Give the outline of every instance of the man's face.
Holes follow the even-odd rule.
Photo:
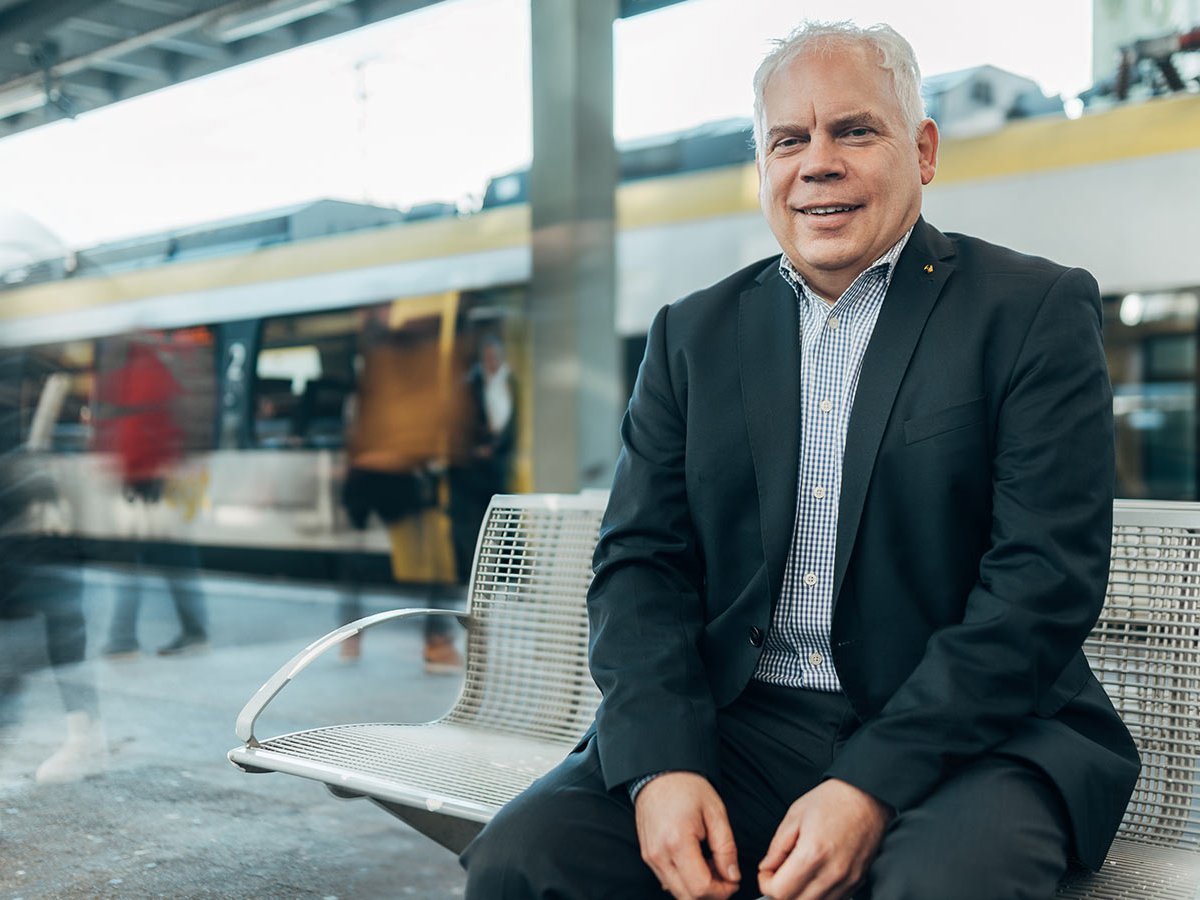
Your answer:
[[[766,218],[782,249],[812,289],[830,301],[840,296],[857,275],[889,249],[914,223],[920,212],[921,186],[930,182],[935,172],[938,137],[934,122],[925,119],[917,137],[906,123],[889,74],[879,64],[874,49],[854,44],[835,44],[830,50],[810,49],[777,70],[764,89],[763,146],[759,149],[760,202]]]
[[[499,349],[493,344],[489,343],[485,343],[482,348],[481,355],[482,366],[485,373],[490,376],[496,374],[501,367],[503,361],[501,357]]]

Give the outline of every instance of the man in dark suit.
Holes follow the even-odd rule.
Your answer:
[[[1101,344],[1098,288],[1089,274],[931,227],[920,218],[921,190],[935,175],[939,134],[920,106],[918,69],[909,44],[887,26],[805,25],[778,45],[756,74],[756,131],[762,207],[783,251],[659,312],[622,430],[623,442],[589,596],[592,671],[604,695],[594,728],[573,755],[500,813],[465,854],[470,898],[680,897],[869,898],[929,900],[1048,898],[1070,865],[1100,866],[1137,777],[1138,753],[1079,650],[1102,605],[1108,566],[1113,478],[1111,396]]]

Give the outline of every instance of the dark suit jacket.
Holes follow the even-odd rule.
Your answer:
[[[862,724],[827,774],[858,786],[901,811],[918,804],[961,762],[992,751],[1020,755],[1047,773],[1066,800],[1080,860],[1100,866],[1140,770],[1135,747],[1079,649],[1102,606],[1108,568],[1114,475],[1111,393],[1102,346],[1098,287],[1089,274],[959,235],[944,235],[920,219],[899,260],[864,359],[846,441],[838,521],[831,639],[836,671]],[[716,710],[736,699],[752,676],[780,589],[794,526],[800,430],[798,312],[795,294],[780,276],[776,256],[661,310],[649,331],[646,354],[622,428],[623,446],[596,556],[589,602],[592,672],[604,695],[597,716],[597,742],[606,783],[612,789],[646,773],[683,769],[716,777]]]

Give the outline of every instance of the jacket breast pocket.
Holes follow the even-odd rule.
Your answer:
[[[917,443],[944,433],[968,427],[984,420],[985,398],[981,396],[970,401],[945,408],[936,412],[911,418],[904,422],[904,435],[906,444]]]

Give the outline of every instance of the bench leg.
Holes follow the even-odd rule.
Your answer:
[[[446,815],[371,798],[372,802],[455,854],[459,855],[482,829],[483,823],[460,819]]]

